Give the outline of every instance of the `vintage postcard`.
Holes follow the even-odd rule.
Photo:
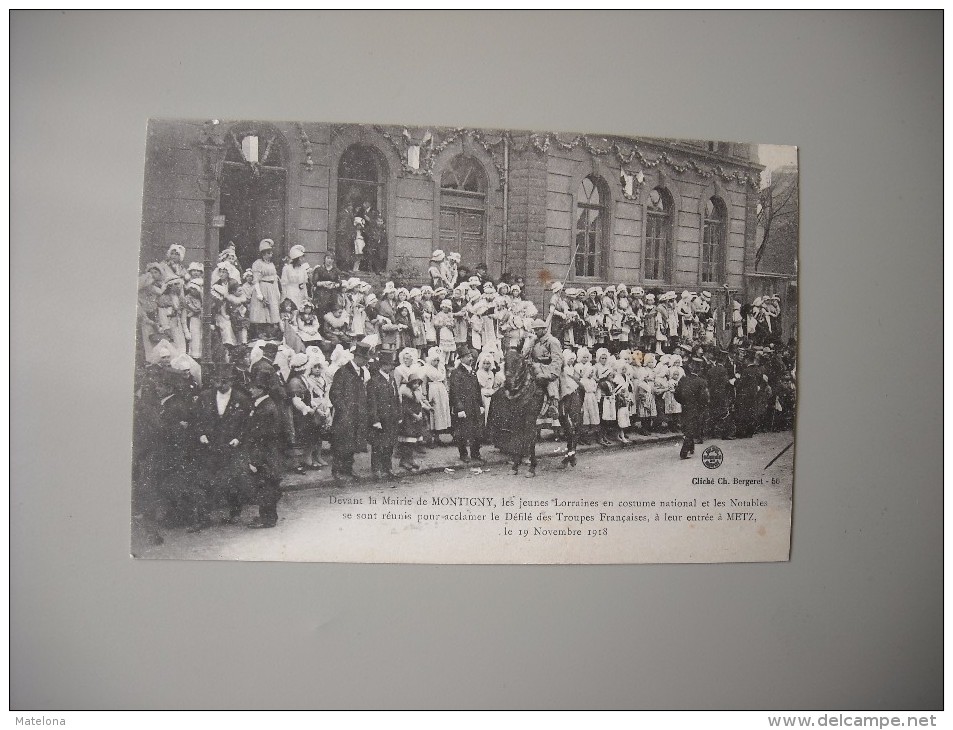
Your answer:
[[[135,411],[131,474],[132,553],[136,558],[441,563],[630,563],[783,561],[789,558],[797,397],[799,179],[796,148],[775,145],[533,130],[246,120],[154,120],[147,129],[135,360]]]

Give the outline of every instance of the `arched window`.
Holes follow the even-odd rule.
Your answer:
[[[725,205],[718,197],[711,197],[706,202],[703,226],[703,232],[701,256],[701,283],[715,283],[721,280],[722,263],[724,256],[724,245],[727,217]]]
[[[488,181],[483,168],[474,158],[459,154],[452,159],[440,177],[440,247],[447,252],[454,251],[461,253],[461,264],[471,269],[481,263],[485,263],[486,237],[486,205]]]
[[[608,216],[606,186],[598,177],[590,175],[582,180],[576,192],[576,202],[575,251],[574,272],[576,277],[603,277],[605,272],[606,258],[604,250],[607,242],[607,228]]]
[[[234,242],[239,261],[243,267],[249,267],[258,256],[258,243],[265,238],[274,239],[277,259],[285,250],[286,173],[282,138],[279,131],[269,125],[244,123],[232,127],[226,136],[226,156],[223,168],[220,202],[220,212],[225,218],[222,240],[222,247]]]
[[[672,197],[665,188],[657,187],[649,192],[647,210],[644,273],[644,279],[658,281],[670,280],[669,264],[671,257],[673,206]]]
[[[385,164],[379,152],[371,146],[360,144],[353,144],[344,151],[338,163],[337,176],[337,197],[335,253],[338,265],[344,268],[352,268],[356,255],[354,243],[357,230],[355,219],[360,218],[366,221],[361,231],[365,244],[361,269],[379,271],[386,267],[387,255],[387,239],[383,223],[386,218],[386,188],[387,174]]]

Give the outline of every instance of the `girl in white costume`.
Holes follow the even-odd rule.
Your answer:
[[[281,288],[284,293],[284,297],[289,299],[295,304],[297,311],[300,311],[304,302],[307,298],[307,285],[310,273],[310,266],[304,260],[305,251],[302,245],[294,245],[289,252],[289,261],[282,267],[281,282]]]
[[[476,376],[481,388],[481,393],[484,410],[484,422],[488,418],[492,396],[502,387],[504,380],[503,370],[493,371],[497,363],[496,356],[492,353],[484,351],[477,360]]]
[[[576,368],[584,393],[583,400],[583,427],[590,432],[597,430],[601,422],[598,394],[598,384],[594,377],[594,366],[592,362],[592,353],[586,348],[581,348],[578,352],[578,360]]]
[[[436,444],[440,444],[440,434],[451,428],[449,396],[447,385],[447,374],[442,350],[433,346],[427,353],[426,364],[423,369],[426,385],[428,399],[432,409],[430,415],[430,427],[432,438]]]

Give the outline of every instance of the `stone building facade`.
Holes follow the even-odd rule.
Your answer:
[[[567,280],[570,287],[624,282],[651,290],[712,290],[748,302],[748,278],[754,271],[760,169],[751,146],[690,140],[677,142],[645,138],[499,130],[222,121],[227,152],[212,213],[224,217],[224,227],[215,229],[221,246],[234,241],[243,266],[251,265],[260,238],[274,239],[278,257],[300,243],[314,265],[330,250],[349,263],[353,248],[352,212],[361,205],[379,215],[384,240],[379,268],[414,267],[424,275],[432,250],[459,251],[468,269],[485,262],[494,278],[506,273],[524,277],[530,297],[541,304],[548,281]],[[205,213],[198,148],[204,122],[152,120],[148,130],[144,192],[141,263],[162,258],[172,242],[187,247],[187,261],[204,259]]]

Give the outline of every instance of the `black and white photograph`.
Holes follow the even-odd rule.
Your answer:
[[[401,711],[413,726],[486,724],[486,709],[498,725],[527,724],[526,710],[556,729],[590,711],[606,727],[942,727],[945,692],[945,522],[944,455],[953,445],[941,399],[951,291],[945,277],[944,180],[945,14],[918,10],[81,10],[9,12],[9,534],[9,712],[13,725],[130,727],[215,725],[314,724],[316,711]]]
[[[795,146],[510,129],[210,119],[151,119],[146,136],[137,320],[132,480],[132,553],[135,557],[355,562],[520,563],[734,562],[787,560],[789,554],[797,393],[799,183]]]

